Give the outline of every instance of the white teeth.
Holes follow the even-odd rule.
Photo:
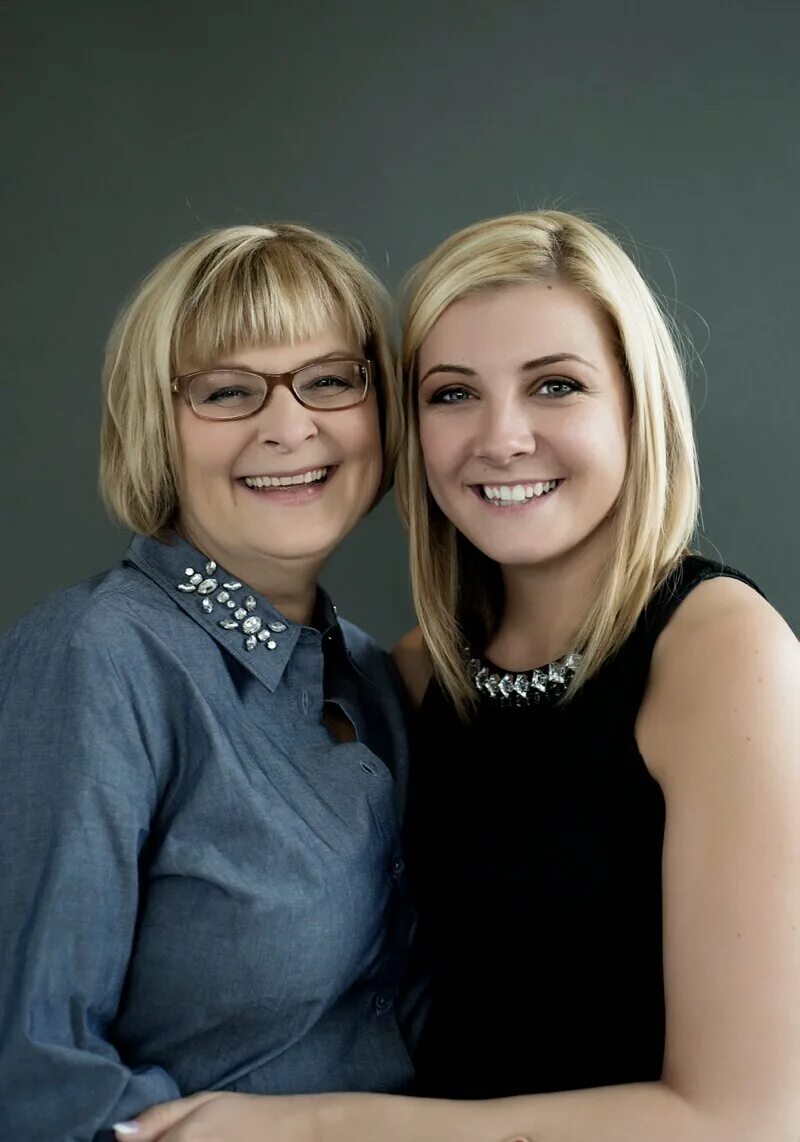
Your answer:
[[[506,505],[524,502],[533,498],[537,498],[555,489],[557,485],[557,479],[543,482],[536,482],[532,484],[500,485],[494,486],[482,485],[483,496],[489,501]]]
[[[248,487],[255,488],[283,487],[318,482],[327,476],[328,468],[319,468],[302,473],[295,476],[259,476],[245,477],[244,482]]]

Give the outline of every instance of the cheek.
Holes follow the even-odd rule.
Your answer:
[[[335,425],[335,437],[343,458],[358,461],[376,471],[379,479],[383,463],[383,449],[377,405],[373,402],[352,410],[353,415]]]
[[[358,434],[361,442],[361,449],[365,456],[382,464],[382,455],[383,449],[379,415],[377,405],[373,404],[365,409],[365,414]]]
[[[232,466],[244,446],[241,432],[234,429],[233,423],[227,425],[200,421],[196,417],[189,421],[179,416],[177,422],[179,457],[179,478],[187,493],[191,494],[199,481],[221,476],[229,480]]]
[[[603,448],[606,464],[610,477],[619,489],[627,470],[629,443],[629,433],[627,420],[625,414],[620,410],[619,414],[609,420],[603,441]]]
[[[599,476],[605,477],[599,482],[606,484],[610,481],[616,483],[624,477],[627,464],[628,440],[627,424],[622,414],[613,413],[601,418],[593,418],[577,423],[573,422],[564,440],[565,451],[572,457],[574,463],[582,468],[596,480]]]
[[[420,420],[419,435],[425,468],[430,483],[435,483],[454,468],[459,448],[459,434],[453,431],[452,426],[434,418],[422,416]]]

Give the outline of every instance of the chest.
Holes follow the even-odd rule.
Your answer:
[[[345,741],[323,721],[321,697],[305,680],[288,677],[283,692],[272,694],[246,674],[233,674],[183,693],[173,732],[179,736],[171,780],[165,789],[144,851],[143,872],[146,882],[136,961],[141,979],[168,981],[172,994],[198,986],[198,971],[206,983],[217,977],[252,1003],[292,1007],[334,994],[360,974],[376,954],[384,936],[392,867],[399,840],[390,768],[361,740]]]
[[[518,921],[569,931],[604,925],[610,918],[630,915],[642,901],[657,905],[660,899],[660,867],[664,825],[664,799],[638,752],[631,723],[596,715],[590,722],[578,711],[521,709],[492,711],[467,728],[432,713],[416,759],[409,832],[419,888],[428,913],[478,914],[495,923]]]

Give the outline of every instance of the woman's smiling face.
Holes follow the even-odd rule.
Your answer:
[[[564,560],[590,543],[601,543],[625,478],[628,443],[629,396],[609,320],[592,299],[575,285],[554,279],[499,287],[458,299],[443,312],[421,346],[418,363],[420,437],[429,489],[442,511],[474,546],[503,566],[540,566]]]
[[[319,565],[373,505],[382,474],[382,446],[376,395],[372,387],[363,402],[343,409],[319,410],[303,407],[288,387],[275,387],[258,413],[238,420],[205,420],[195,414],[182,398],[174,398],[180,455],[179,526],[189,540],[231,572],[256,585],[263,577],[265,563]],[[229,353],[216,364],[277,375],[326,357],[361,358],[364,353],[342,327],[334,325],[313,340],[291,345],[254,347]],[[192,372],[191,360],[180,361],[180,373]],[[293,484],[274,486],[275,477],[293,478]]]

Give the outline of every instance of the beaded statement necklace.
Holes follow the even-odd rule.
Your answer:
[[[542,702],[551,702],[563,695],[581,662],[581,655],[573,652],[554,662],[532,670],[523,672],[502,672],[492,663],[479,657],[470,657],[468,664],[468,675],[477,694],[507,705],[519,706]]]

